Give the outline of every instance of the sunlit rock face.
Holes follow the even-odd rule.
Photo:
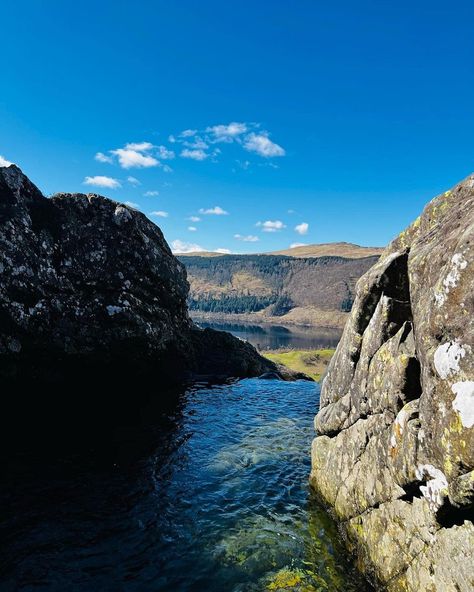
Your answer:
[[[201,375],[211,375],[219,378],[252,376],[276,369],[274,365],[260,357],[250,345],[223,333],[197,329],[189,319],[186,306],[188,287],[184,267],[172,254],[159,228],[138,211],[95,194],[58,194],[47,200],[15,165],[0,168],[0,380],[14,384],[44,380],[56,384],[65,381],[69,389],[79,382],[88,383],[91,388],[98,376],[107,386],[133,383],[140,377],[152,377],[155,390],[161,384]]]
[[[350,548],[357,553],[360,565],[375,582],[391,591],[471,591],[474,587],[474,310],[474,179],[473,174],[451,190],[431,201],[420,217],[391,243],[377,264],[359,280],[354,307],[323,384],[320,409],[315,421],[318,436],[313,441],[311,484],[339,520]]]

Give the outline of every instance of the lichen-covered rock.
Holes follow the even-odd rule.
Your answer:
[[[360,567],[382,588],[390,591],[429,592],[474,590],[474,202],[474,176],[470,176],[454,188],[430,202],[420,217],[390,245],[375,266],[358,281],[356,301],[342,338],[323,383],[320,408],[315,424],[318,435],[313,442],[311,484],[339,521],[350,549],[356,553]]]
[[[151,378],[159,391],[161,385],[201,375],[216,378],[255,376],[277,370],[276,366],[259,355],[252,346],[225,333],[197,328],[189,319],[186,306],[188,287],[184,267],[172,254],[160,229],[142,214],[124,205],[94,194],[59,194],[46,199],[18,168],[13,165],[0,168],[0,377],[5,393],[7,384],[16,388],[21,384],[35,387],[41,382],[66,385],[69,391],[79,383],[89,389],[98,388],[98,378],[104,390],[138,384],[138,379]],[[101,392],[100,397],[113,397],[114,393]]]

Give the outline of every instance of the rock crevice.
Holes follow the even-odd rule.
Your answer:
[[[379,261],[358,282],[355,303],[342,338],[323,383],[320,408],[315,420],[317,436],[313,442],[311,484],[338,520],[349,547],[357,556],[359,565],[382,590],[411,592],[455,590],[466,592],[474,587],[474,336],[474,246],[474,175],[451,190],[434,199],[415,222],[391,243]]]

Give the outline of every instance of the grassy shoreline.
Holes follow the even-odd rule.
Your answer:
[[[296,371],[303,372],[312,377],[315,381],[320,381],[335,351],[334,349],[297,350],[291,349],[283,349],[279,350],[272,350],[260,352],[263,356],[272,361],[286,366],[291,369]]]

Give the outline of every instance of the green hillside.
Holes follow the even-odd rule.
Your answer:
[[[223,255],[216,257],[181,255],[180,260],[186,265],[190,286],[189,307],[192,312],[205,315],[245,315],[257,320],[262,320],[326,326],[342,326],[353,302],[355,285],[358,278],[374,264],[379,256],[373,256],[353,259],[337,256],[309,257],[293,257],[281,255]]]

